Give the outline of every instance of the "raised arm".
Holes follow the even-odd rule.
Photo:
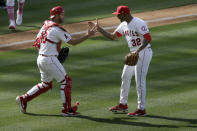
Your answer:
[[[84,41],[89,38],[89,37],[94,35],[96,31],[95,28],[90,28],[92,29],[88,29],[87,35],[86,33],[85,35],[78,38],[73,38],[66,43],[68,43],[72,45],[76,45]]]
[[[108,32],[101,27],[100,27],[98,23],[98,19],[96,17],[96,23],[90,22],[88,22],[89,26],[91,27],[95,27],[97,30],[98,31],[107,38],[111,40],[115,40],[117,37],[115,30],[113,33]]]

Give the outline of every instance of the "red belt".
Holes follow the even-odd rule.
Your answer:
[[[50,57],[54,56],[57,57],[57,55],[50,55],[38,54],[45,57]]]

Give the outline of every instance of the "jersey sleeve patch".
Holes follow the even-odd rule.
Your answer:
[[[65,33],[64,35],[67,40],[68,38],[68,37]]]
[[[66,32],[65,31],[61,40],[66,43],[72,38],[69,33]]]
[[[148,30],[146,26],[142,26],[141,29],[141,30],[145,32],[146,31]]]

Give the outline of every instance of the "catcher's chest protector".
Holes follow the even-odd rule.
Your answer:
[[[50,29],[50,28],[55,26],[60,28],[61,30],[66,31],[66,30],[58,25],[58,24],[48,20],[47,20],[43,23],[44,29],[45,30],[41,33],[40,37],[37,38],[33,46],[37,47],[35,48],[40,48],[40,44],[42,43],[46,43],[46,41],[50,42],[52,44],[57,44],[58,47],[57,48],[58,50],[61,46],[61,41],[57,43],[49,39],[47,39],[47,30]],[[60,51],[59,49],[58,52]]]

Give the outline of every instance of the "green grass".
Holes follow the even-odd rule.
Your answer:
[[[28,104],[28,110],[29,114],[21,114],[15,101],[15,97],[24,93],[28,90],[35,84],[40,81],[40,75],[36,65],[37,50],[33,49],[20,50],[0,53],[0,81],[1,85],[0,90],[0,130],[15,130],[19,131],[26,130],[57,130],[80,131],[129,131],[133,130],[150,131],[182,131],[189,130],[193,131],[197,129],[197,120],[196,116],[197,112],[196,98],[197,92],[197,74],[196,76],[197,56],[196,44],[197,38],[197,21],[158,27],[150,29],[153,38],[152,45],[154,55],[149,70],[147,80],[147,105],[148,117],[128,117],[124,114],[113,114],[107,110],[108,108],[118,103],[120,90],[120,78],[123,66],[123,60],[124,56],[129,50],[124,38],[113,42],[101,37],[93,38],[77,46],[71,47],[70,55],[64,66],[69,74],[73,79],[72,97],[73,103],[79,99],[80,105],[79,110],[81,117],[62,117],[59,115],[61,111],[61,104],[59,84],[54,81],[54,86],[52,90],[44,94],[32,101]],[[129,98],[129,111],[133,111],[137,105],[136,99],[137,99],[134,81],[132,82]]]
[[[64,7],[66,12],[65,15],[66,16],[64,24],[94,19],[97,17],[100,18],[113,16],[111,13],[115,11],[117,6],[122,5],[128,5],[131,9],[131,13],[153,10],[166,8],[180,6],[197,3],[197,1],[195,0],[75,0],[71,1],[67,0],[27,0],[25,4],[24,13],[23,25],[19,27],[17,27],[17,32],[20,32],[26,30],[39,29],[42,24],[44,20],[48,19],[50,9],[55,6],[60,5]],[[11,33],[13,32],[9,30],[8,29],[8,20],[7,11],[1,9],[0,12],[0,34]]]

